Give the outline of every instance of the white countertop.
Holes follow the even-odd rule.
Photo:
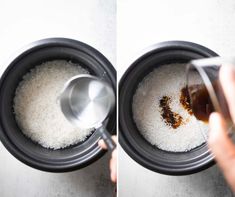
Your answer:
[[[143,49],[150,45],[160,42],[170,40],[180,40],[191,41],[206,46],[221,55],[235,55],[235,1],[231,0],[221,1],[223,0],[198,0],[196,1],[182,0],[175,1],[167,0],[162,1],[158,0],[141,1],[135,0],[119,0],[117,5],[118,7],[118,21],[117,32],[118,38],[117,53],[118,77],[120,78],[128,66],[131,60],[134,61],[129,57],[134,57]],[[231,197],[232,193],[225,182],[219,170],[216,166],[202,172],[188,176],[175,177],[158,174],[146,169],[134,161],[121,149],[119,149],[119,197],[126,197],[186,197]]]
[[[12,53],[26,44],[39,39],[50,37],[65,37],[77,39],[90,45],[97,49],[102,53],[115,65],[116,51],[116,4],[114,0],[105,1],[91,0],[68,0],[40,0],[36,1],[26,0],[15,1],[11,0],[2,0],[0,4],[0,24],[1,28],[0,33],[0,74],[6,69],[3,63]],[[4,147],[0,142],[0,197],[20,197],[18,196],[30,197],[109,197],[113,196],[114,188],[110,182],[109,173],[109,155],[107,154],[99,160],[88,167],[74,172],[56,174],[43,172],[29,167],[20,162],[11,155]]]

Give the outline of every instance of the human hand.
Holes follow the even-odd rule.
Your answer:
[[[225,177],[228,183],[231,187],[235,193],[235,146],[229,137],[228,134],[225,121],[222,116],[218,113],[211,113],[209,121],[210,130],[208,142],[210,148],[215,157],[215,158]],[[220,80],[229,108],[233,123],[235,123],[235,69],[228,66],[222,66],[220,72]]]
[[[110,176],[112,181],[115,182],[117,181],[117,148],[115,148],[112,153],[111,155],[110,164]],[[98,143],[99,146],[103,149],[107,149],[107,147],[104,141],[102,140],[101,139]],[[112,136],[112,140],[113,139],[116,144],[117,142],[117,138],[116,136]]]

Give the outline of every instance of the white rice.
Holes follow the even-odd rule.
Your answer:
[[[185,64],[169,64],[157,68],[146,76],[139,85],[133,98],[133,103],[132,107],[133,111],[133,117],[138,129],[147,141],[163,150],[175,152],[183,152],[188,151],[200,145],[205,142],[205,138],[208,133],[208,125],[200,121],[197,121],[195,117],[191,115],[184,109],[179,100],[182,88],[186,86]],[[161,109],[159,105],[159,101],[163,96],[167,96],[171,98],[170,106],[173,112],[175,112],[182,116],[184,124],[175,129],[170,126],[171,125],[166,124],[161,115]],[[205,137],[201,134],[200,129],[204,131]]]
[[[16,90],[14,101],[14,109],[16,120],[23,133],[34,141],[47,148],[58,149],[72,145],[82,141],[91,133],[91,129],[82,129],[73,127],[66,119],[61,111],[58,100],[58,97],[66,81],[73,76],[81,74],[87,74],[88,71],[76,64],[63,60],[56,60],[54,61],[49,61],[37,66],[24,76],[22,81],[19,84]]]

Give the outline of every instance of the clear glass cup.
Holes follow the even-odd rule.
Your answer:
[[[230,131],[233,125],[231,117],[226,99],[222,88],[220,82],[219,77],[219,73],[221,65],[228,66],[235,66],[235,58],[231,58],[213,57],[214,58],[209,58],[194,60],[190,62],[187,66],[186,72],[187,80],[187,88],[189,96],[190,102],[191,107],[194,115],[197,119],[201,121],[208,122],[210,114],[215,111],[220,113],[226,121],[228,130]]]

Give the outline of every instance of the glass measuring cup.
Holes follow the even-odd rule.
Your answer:
[[[215,111],[220,113],[226,121],[228,130],[232,130],[231,129],[233,125],[227,102],[222,88],[220,83],[219,76],[219,72],[222,65],[229,66],[235,66],[235,58],[231,58],[213,57],[214,58],[209,58],[194,60],[190,62],[187,66],[186,70],[187,82],[187,88],[190,99],[191,108],[196,118],[201,121],[208,122],[210,114]]]

